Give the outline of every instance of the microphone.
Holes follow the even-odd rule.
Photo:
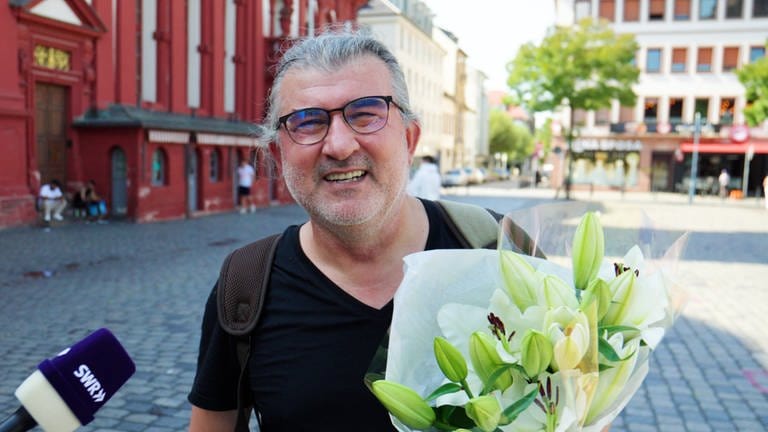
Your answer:
[[[52,358],[42,361],[37,368],[16,390],[14,394],[22,405],[17,411],[0,424],[0,432],[25,432],[38,424],[45,432],[71,432],[81,426],[88,424],[94,419],[94,415],[135,372],[135,365],[125,350],[113,334],[105,327],[94,332]]]

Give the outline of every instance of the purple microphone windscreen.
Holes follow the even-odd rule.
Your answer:
[[[83,426],[94,420],[94,415],[135,372],[135,365],[125,350],[113,334],[105,327],[94,332],[82,340],[51,359],[45,360],[39,364],[38,368],[78,419]]]

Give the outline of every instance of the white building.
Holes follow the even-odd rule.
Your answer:
[[[417,156],[430,155],[439,158],[441,150],[443,123],[441,104],[443,89],[443,65],[444,51],[432,38],[432,13],[426,5],[420,2],[400,0],[373,0],[358,12],[358,22],[360,26],[370,28],[374,35],[388,47],[398,59],[405,74],[413,109],[419,116],[422,128],[420,142],[417,148]]]
[[[639,83],[633,87],[638,99],[633,107],[620,107],[617,101],[610,109],[576,114],[576,123],[585,145],[589,139],[632,143],[630,151],[609,144],[574,155],[580,172],[573,182],[596,185],[594,173],[597,168],[613,170],[615,181],[626,187],[644,190],[684,190],[690,168],[695,113],[699,113],[702,121],[699,174],[700,178],[699,192],[705,192],[723,167],[731,173],[733,189],[740,190],[745,186],[741,178],[746,174],[749,178],[748,188],[750,193],[768,171],[768,134],[765,126],[750,129],[750,139],[734,132],[743,132],[745,92],[734,71],[765,55],[765,45],[768,38],[768,0],[556,0],[560,24],[586,17],[607,20],[617,34],[634,34],[639,46],[635,61],[641,71]],[[627,167],[634,162],[638,170],[634,185],[627,183]]]
[[[457,167],[478,167],[487,159],[488,147],[488,108],[484,90],[486,75],[481,71],[476,70],[467,65],[468,54],[460,48],[458,38],[449,32],[433,26],[431,10],[420,0],[372,0],[358,13],[358,24],[368,28],[393,51],[403,67],[410,92],[412,105],[420,118],[422,127],[420,144],[417,149],[417,156],[430,155],[438,159],[441,171]]]

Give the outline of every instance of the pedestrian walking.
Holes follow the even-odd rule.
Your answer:
[[[763,180],[763,187],[764,191],[765,205],[766,209],[768,209],[768,175],[767,173]]]
[[[730,176],[727,169],[722,169],[720,174],[718,178],[719,188],[719,196],[723,199],[727,198],[728,191],[728,187],[730,180]]]
[[[420,165],[409,183],[408,188],[409,193],[416,197],[432,200],[436,200],[440,198],[441,179],[439,171],[434,158],[428,155],[422,157]]]
[[[246,213],[247,211],[254,212],[255,210],[255,206],[251,198],[251,190],[255,177],[255,171],[245,158],[240,163],[240,164],[237,170],[238,180],[238,194],[240,213]]]

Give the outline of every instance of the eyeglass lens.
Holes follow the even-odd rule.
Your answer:
[[[367,97],[354,100],[341,108],[333,110],[327,110],[316,108],[310,108],[294,112],[285,119],[285,126],[289,135],[296,143],[305,145],[314,144],[325,138],[331,121],[331,113],[335,111],[341,111],[345,122],[356,132],[362,134],[370,134],[382,129],[387,122],[389,109],[388,102],[385,98],[375,97]]]

